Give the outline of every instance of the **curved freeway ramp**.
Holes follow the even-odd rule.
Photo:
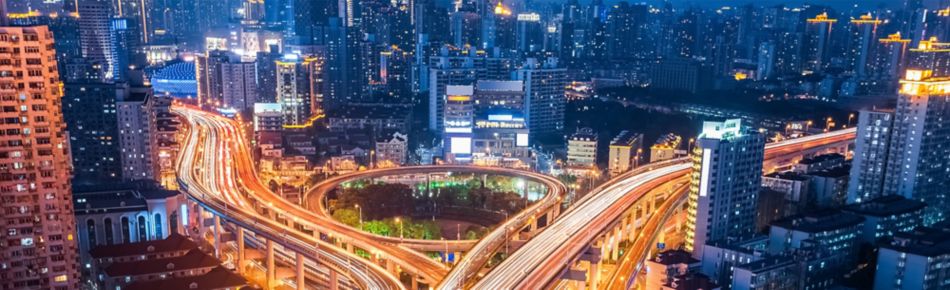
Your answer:
[[[256,210],[249,211],[241,208],[247,224],[259,224],[261,232],[281,233],[275,241],[282,241],[281,237],[296,236],[302,232],[295,227],[273,222],[275,217],[283,218],[293,225],[311,229],[340,241],[368,251],[376,256],[393,262],[405,271],[421,277],[427,283],[435,284],[448,273],[448,268],[434,260],[410,249],[370,239],[363,234],[348,227],[341,227],[329,220],[291,203],[269,190],[258,177],[250,158],[249,146],[242,129],[233,121],[218,115],[182,106],[175,106],[172,111],[182,116],[193,126],[188,144],[180,155],[179,169],[183,178],[180,182],[187,193],[199,201],[207,201],[212,198],[214,202],[205,203],[206,208],[217,209],[214,204],[224,204],[225,208],[218,214],[229,220],[235,220],[235,207],[227,208],[228,204],[245,203],[256,209],[260,207],[266,208],[267,216]],[[318,248],[332,250],[345,255],[347,262],[359,261],[375,271],[379,266],[316,237],[300,235],[304,241]],[[192,160],[200,156],[211,156],[209,152],[216,152],[217,156],[202,163]],[[403,288],[401,284],[387,283],[386,288]],[[221,166],[220,170],[209,170]],[[199,148],[198,143],[204,144]]]
[[[323,241],[296,231],[259,214],[250,204],[243,200],[242,194],[232,186],[234,179],[229,166],[233,163],[221,162],[228,159],[230,151],[219,144],[224,138],[221,130],[209,129],[214,125],[206,119],[195,117],[185,117],[191,130],[185,139],[178,162],[180,190],[210,211],[235,225],[255,233],[255,235],[280,243],[284,248],[303,255],[309,259],[340,273],[364,289],[404,289],[398,279],[377,265],[365,262]]]
[[[323,197],[342,183],[353,180],[397,175],[451,172],[477,173],[521,177],[544,185],[548,192],[544,197],[499,225],[479,241],[447,241],[400,239],[365,233],[365,235],[381,242],[390,243],[421,251],[441,251],[447,248],[451,251],[466,251],[466,253],[439,284],[439,289],[453,289],[458,288],[485,266],[490,259],[504,244],[506,239],[518,233],[527,224],[534,221],[540,214],[560,206],[561,201],[567,190],[563,183],[551,176],[533,172],[506,168],[478,166],[454,165],[434,165],[430,166],[416,166],[368,170],[331,178],[315,186],[307,195],[307,207],[326,217],[341,226],[345,225],[329,217]]]
[[[581,252],[627,209],[651,190],[688,174],[692,166],[688,159],[682,158],[661,163],[649,164],[617,177],[595,189],[557,220],[528,242],[474,285],[473,289],[499,290],[504,289],[536,289],[544,287],[558,277],[564,267],[569,265]],[[765,161],[803,151],[830,146],[852,141],[855,134],[854,128],[766,144]],[[655,212],[654,214],[664,215],[668,213]]]

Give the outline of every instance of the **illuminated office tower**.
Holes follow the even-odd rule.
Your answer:
[[[290,55],[277,62],[276,70],[277,78],[277,101],[281,106],[284,116],[284,126],[301,126],[307,124],[313,117],[323,113],[322,107],[324,88],[324,59],[316,56],[301,57],[294,55]]]
[[[693,165],[688,203],[688,212],[686,242],[686,249],[692,252],[694,257],[702,257],[703,245],[709,242],[731,238],[739,238],[754,233],[758,193],[760,189],[765,139],[762,134],[744,124],[738,119],[731,119],[724,122],[704,122],[702,133],[698,136],[693,154]]]
[[[5,234],[0,250],[0,289],[79,289],[78,258],[70,179],[71,169],[69,144],[61,107],[62,89],[57,69],[52,33],[44,26],[29,27],[0,27],[0,64],[11,73],[0,75],[0,104],[4,109],[0,114],[6,122],[2,126],[5,133],[0,139],[5,151],[0,155],[0,171],[5,178],[0,178],[0,198],[4,202],[0,214],[0,230]]]
[[[446,96],[444,108],[444,125],[443,146],[447,149],[446,154],[446,160],[451,163],[463,163],[471,161],[472,153],[472,138],[474,123],[474,110],[473,103],[474,87],[470,85],[464,86],[457,86],[451,85],[446,87]]]
[[[832,27],[838,20],[830,18],[826,12],[818,15],[814,18],[810,18],[806,20],[805,40],[803,44],[802,59],[803,66],[802,71],[803,74],[817,73],[822,71],[828,64],[830,58],[830,54],[832,34]]]

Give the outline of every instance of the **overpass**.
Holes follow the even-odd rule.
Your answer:
[[[606,236],[604,246],[615,256],[621,241],[635,241],[642,238],[652,241],[658,228],[649,233],[635,231],[643,226],[641,222],[629,216],[625,216],[633,206],[640,207],[651,216],[667,216],[668,212],[655,211],[657,197],[663,197],[666,203],[679,202],[684,197],[686,178],[693,164],[687,157],[664,162],[646,165],[619,176],[596,188],[554,222],[491,271],[474,285],[473,289],[531,289],[549,286],[563,275],[571,276],[570,267],[582,258],[594,263],[599,263],[601,253],[591,252],[591,246],[599,237]],[[791,160],[804,153],[815,153],[828,149],[838,151],[853,140],[855,132],[853,128],[779,142],[766,145],[765,159],[766,163],[778,160]],[[600,270],[592,265],[582,279],[588,280],[591,288],[598,288]],[[645,247],[640,242],[641,248],[626,252],[633,258],[645,257],[650,247]],[[677,188],[665,193],[654,190],[662,186]],[[674,210],[676,206],[660,205],[663,210]],[[624,278],[629,282],[630,276],[617,275],[618,279]]]
[[[409,283],[416,289],[418,282],[433,284],[439,281],[448,271],[447,267],[436,261],[419,253],[396,245],[386,244],[366,238],[348,227],[341,227],[289,202],[272,192],[257,179],[242,129],[234,121],[211,113],[177,105],[172,109],[187,121],[191,129],[185,140],[179,159],[179,188],[201,206],[195,216],[200,218],[206,215],[201,210],[210,212],[214,225],[216,249],[222,240],[224,231],[219,222],[223,219],[235,227],[236,242],[240,245],[238,252],[242,253],[246,232],[265,239],[269,281],[275,281],[273,259],[275,249],[293,252],[299,261],[297,273],[302,273],[306,260],[317,262],[333,269],[333,276],[341,274],[356,281],[360,288],[375,289],[405,289],[399,275],[404,272],[411,275]],[[238,255],[238,264],[244,263],[242,255]],[[358,248],[367,254],[357,254]],[[205,221],[198,221],[199,225],[204,226]]]
[[[559,211],[562,198],[567,191],[564,185],[551,176],[513,169],[472,166],[421,166],[371,170],[335,177],[320,184],[309,192],[306,204],[311,211],[287,201],[264,186],[254,169],[244,132],[237,122],[215,114],[176,104],[172,111],[185,118],[190,129],[179,156],[179,183],[182,191],[199,204],[196,225],[211,224],[215,232],[214,239],[216,248],[232,234],[238,245],[237,253],[244,253],[244,242],[253,238],[265,239],[268,274],[274,273],[274,250],[278,251],[278,257],[293,255],[297,260],[298,284],[303,285],[302,274],[307,263],[317,262],[333,269],[327,275],[343,274],[363,289],[392,289],[405,287],[400,280],[401,273],[410,273],[410,286],[417,289],[419,281],[432,286],[439,281],[461,279],[478,272],[507,240],[526,227],[535,229],[543,214],[548,224]],[[432,172],[468,172],[516,176],[540,183],[546,187],[548,194],[521,212],[509,218],[479,241],[445,241],[402,239],[380,236],[354,229],[335,220],[328,216],[322,203],[324,195],[331,189],[348,180],[403,174],[427,173]],[[443,251],[468,252],[456,265],[452,273],[448,273],[448,267],[416,251],[430,252]],[[228,221],[233,233],[225,233],[221,220]],[[369,260],[356,253],[358,249],[369,253]],[[238,265],[244,265],[244,254],[239,254]],[[201,219],[209,214],[213,217],[207,222]],[[268,275],[268,282],[276,279],[275,275]],[[332,276],[325,280],[337,281]]]
[[[308,192],[305,198],[306,207],[325,217],[329,217],[324,198],[331,190],[348,181],[397,175],[442,173],[446,172],[487,174],[520,177],[545,185],[547,193],[539,200],[520,212],[508,218],[478,241],[468,240],[439,241],[431,240],[401,239],[375,235],[368,233],[364,234],[382,242],[395,244],[420,251],[431,252],[444,251],[448,252],[465,253],[439,285],[439,289],[450,289],[456,287],[479,272],[510,237],[515,237],[525,228],[531,230],[539,228],[542,215],[546,224],[550,224],[560,211],[561,202],[567,191],[566,187],[554,177],[538,173],[514,169],[494,167],[461,165],[432,165],[430,166],[419,166],[376,169],[352,173],[331,178],[317,185]],[[332,219],[328,219],[342,226],[347,226]]]

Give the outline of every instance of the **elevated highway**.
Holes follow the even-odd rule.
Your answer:
[[[659,186],[684,182],[693,164],[686,158],[682,158],[660,163],[649,164],[619,176],[596,188],[555,221],[491,271],[473,286],[474,289],[534,289],[548,286],[560,277],[590,246],[597,238],[601,236],[634,204],[647,201],[651,204],[654,197],[648,194]],[[853,140],[855,132],[853,128],[779,142],[766,145],[765,159],[766,163],[777,159],[792,160],[795,156],[810,152],[816,153],[824,149],[833,148],[837,151]],[[639,253],[628,253],[632,258],[644,257],[649,248],[640,246]],[[668,202],[679,202],[685,197],[681,188]],[[652,215],[665,216],[668,212],[654,211]],[[619,239],[611,239],[616,249]],[[660,207],[671,211],[675,206]],[[646,235],[642,233],[632,235],[638,237]],[[591,287],[597,288],[596,279]],[[645,236],[655,236],[655,232]],[[588,276],[597,274],[589,272]]]

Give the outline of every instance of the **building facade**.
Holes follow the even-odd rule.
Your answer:
[[[694,257],[702,257],[703,246],[706,242],[744,236],[754,232],[757,201],[757,196],[760,188],[765,139],[763,135],[744,124],[738,119],[732,119],[724,122],[705,122],[693,153],[694,166],[691,175],[691,187],[689,195],[686,241],[686,249],[693,252]]]
[[[5,241],[0,247],[0,256],[4,257],[0,263],[0,288],[11,289],[37,288],[62,290],[79,288],[78,254],[75,225],[72,206],[70,148],[60,101],[63,94],[53,50],[53,35],[45,26],[30,27],[0,27],[0,62],[15,73],[0,75],[0,104],[3,108],[4,135],[0,137],[0,143],[5,144],[6,150],[0,156],[0,169],[4,172],[0,181],[4,210],[0,217],[0,228],[5,234]],[[14,50],[21,52],[13,55]]]

